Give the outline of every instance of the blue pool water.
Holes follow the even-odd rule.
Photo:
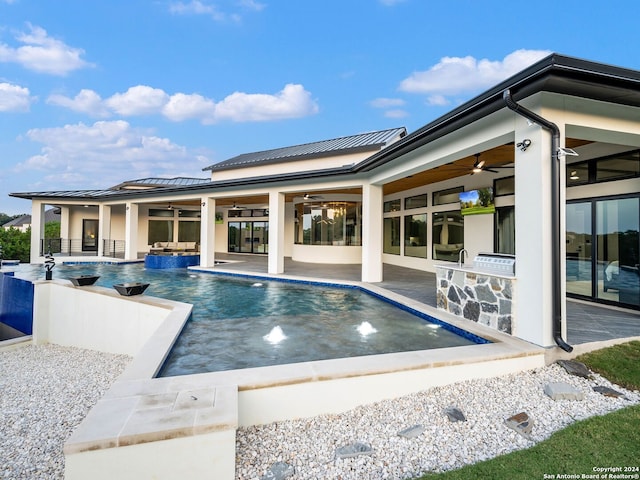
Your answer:
[[[146,269],[140,264],[109,265],[105,264],[57,265],[53,271],[53,279],[89,274],[101,275],[96,284],[110,288],[116,283],[133,282],[151,283],[144,294],[194,304],[193,312],[161,371],[160,376],[170,376],[317,360],[468,345],[483,341],[470,335],[460,335],[356,288],[343,288],[194,272],[183,269]],[[45,278],[42,266],[28,266],[21,274],[31,278]]]

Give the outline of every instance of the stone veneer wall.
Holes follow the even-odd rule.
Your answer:
[[[437,281],[437,307],[453,314],[509,334],[515,334],[514,302],[515,279],[476,272],[459,270],[442,267],[436,267]]]

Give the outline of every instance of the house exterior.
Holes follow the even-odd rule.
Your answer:
[[[31,227],[31,215],[25,214],[26,215],[21,215],[6,223],[1,226],[6,230],[13,228],[25,232]],[[54,208],[45,211],[44,216],[44,220],[45,224],[52,222],[60,222],[61,219],[59,210]]]
[[[213,267],[217,252],[267,255],[269,274],[284,274],[284,257],[307,263],[360,264],[363,282],[381,282],[384,263],[433,272],[462,271],[459,260],[469,261],[484,252],[515,255],[515,275],[506,276],[513,294],[508,332],[538,345],[569,347],[562,341],[566,296],[639,310],[640,288],[638,279],[640,215],[640,72],[553,54],[409,135],[402,127],[244,155],[207,167],[208,179],[145,179],[124,183],[108,190],[33,192],[11,194],[32,201],[32,262],[44,261],[43,216],[45,206],[56,205],[62,212],[61,237],[70,241],[67,252],[137,260],[160,241],[197,241],[201,267]],[[490,213],[464,215],[460,199],[463,192],[477,192]]]

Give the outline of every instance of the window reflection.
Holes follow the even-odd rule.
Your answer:
[[[405,216],[405,255],[414,257],[427,258],[427,214],[418,214],[416,215]]]
[[[457,261],[459,252],[464,246],[464,228],[463,217],[458,209],[458,211],[440,212],[433,213],[433,224],[432,228],[433,242],[433,259],[449,261]]]
[[[359,246],[361,246],[361,202],[324,202],[322,203],[301,203],[296,206],[296,228],[295,243],[309,245]]]

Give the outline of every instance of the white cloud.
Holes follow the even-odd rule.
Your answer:
[[[284,89],[274,95],[264,94],[249,94],[238,92],[233,93],[220,102],[216,104],[214,121],[228,119],[236,122],[255,121],[267,121],[280,119],[304,117],[318,112],[318,106],[312,99],[310,94],[302,85],[294,84],[287,84]]]
[[[0,83],[0,112],[28,112],[31,104],[36,98],[30,96],[30,92],[28,88],[22,87],[7,83]]]
[[[82,89],[73,99],[59,94],[54,94],[49,96],[47,103],[67,108],[77,112],[83,113],[95,117],[106,117],[110,115],[110,113],[104,104],[102,99],[97,93],[92,90],[86,89]]]
[[[445,106],[450,104],[451,102],[443,95],[432,95],[427,98],[427,104],[431,106]]]
[[[243,7],[249,10],[258,11],[262,11],[265,7],[266,9],[266,4],[260,3],[254,0],[240,0],[239,4]]]
[[[187,16],[188,15],[203,15],[211,17],[214,20],[220,22],[226,21],[241,22],[242,16],[239,12],[225,11],[221,10],[218,6],[211,3],[203,2],[199,0],[192,0],[188,2],[177,1],[179,2],[172,2],[169,6],[169,12],[175,15]],[[246,11],[259,12],[266,8],[266,4],[260,3],[255,0],[241,0],[236,3],[240,9]]]
[[[53,172],[46,177],[48,188],[104,188],[122,181],[122,172],[126,171],[129,178],[139,178],[151,176],[174,176],[189,172],[193,176],[203,176],[200,170],[210,162],[207,158],[190,152],[184,147],[146,131],[134,128],[126,121],[99,121],[90,126],[80,123],[57,128],[33,129],[27,132],[26,137],[32,141],[42,144],[41,152],[15,167],[17,171],[33,170]]]
[[[403,106],[406,102],[402,99],[396,98],[377,98],[371,101],[370,100],[370,105],[375,108],[386,108]]]
[[[215,102],[200,95],[196,94],[189,94],[178,93],[171,96],[168,102],[163,106],[162,112],[164,116],[173,121],[181,121],[194,118],[206,119],[213,116],[215,109]]]
[[[193,0],[189,3],[177,2],[170,3],[169,9],[170,13],[180,15],[209,15],[214,19],[220,21],[224,20],[227,17],[213,5],[208,5],[203,3],[198,0]]]
[[[92,90],[83,90],[73,98],[57,94],[49,97],[46,102],[97,117],[105,117],[115,113],[124,116],[131,116],[161,114],[171,121],[182,121],[195,118],[205,125],[227,120],[236,122],[269,121],[301,117],[315,114],[319,110],[310,93],[300,84],[288,84],[277,94],[252,94],[235,92],[218,103],[199,94],[176,93],[171,96],[162,90],[142,85],[132,87],[123,93],[117,93],[105,100]]]
[[[392,118],[396,119],[403,118],[407,117],[410,114],[406,111],[401,109],[390,109],[392,110],[387,110],[383,115],[387,118]]]
[[[513,51],[502,60],[496,61],[485,59],[478,60],[471,56],[463,57],[443,57],[439,63],[424,71],[415,72],[401,82],[399,88],[403,92],[429,94],[433,104],[440,105],[447,102],[445,96],[472,93],[492,86],[515,74],[551,53],[543,50],[523,50]]]
[[[46,31],[40,27],[29,25],[30,33],[20,33],[16,36],[16,40],[24,45],[15,48],[0,42],[0,62],[11,62],[20,64],[25,68],[36,72],[63,76],[75,70],[92,66],[81,58],[84,53],[82,49],[71,47],[59,40],[49,37]]]
[[[129,88],[126,93],[117,93],[105,101],[105,105],[117,113],[126,116],[155,114],[161,112],[164,106],[169,100],[169,96],[163,90],[141,85]]]

